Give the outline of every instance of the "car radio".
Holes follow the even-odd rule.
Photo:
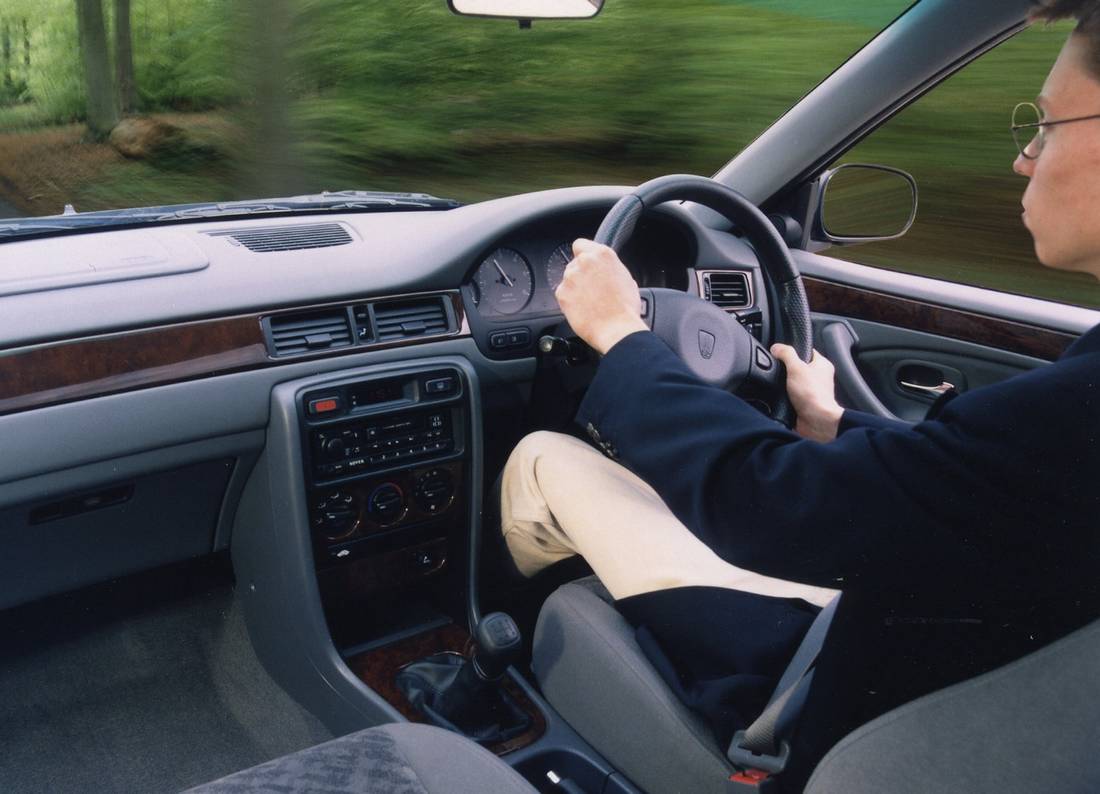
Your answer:
[[[444,407],[427,410],[406,412],[341,424],[335,427],[310,431],[313,482],[318,483],[390,467],[402,462],[439,456],[452,450],[454,444],[449,413]]]

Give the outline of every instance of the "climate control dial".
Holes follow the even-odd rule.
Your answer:
[[[401,488],[393,482],[384,482],[373,489],[367,499],[367,512],[374,521],[383,526],[389,526],[401,520],[407,511],[407,505],[405,495]]]
[[[359,499],[353,493],[340,490],[332,490],[318,495],[313,506],[313,525],[315,530],[329,540],[341,540],[352,535],[359,526],[362,507]]]
[[[420,475],[415,483],[414,498],[418,506],[426,512],[434,514],[442,512],[450,505],[454,498],[455,491],[453,477],[450,471],[444,468],[433,468]]]

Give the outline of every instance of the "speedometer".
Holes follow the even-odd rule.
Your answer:
[[[572,244],[568,243],[563,243],[554,250],[549,257],[546,264],[546,276],[551,290],[555,290],[561,284],[566,266],[573,258]]]
[[[521,310],[527,303],[532,295],[533,285],[533,273],[526,259],[517,251],[507,248],[501,248],[492,252],[480,265],[475,276],[475,283],[478,294],[478,306],[503,314],[512,314]]]

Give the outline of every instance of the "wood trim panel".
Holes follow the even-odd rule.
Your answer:
[[[184,324],[38,346],[0,355],[0,414],[182,380],[261,366],[269,361],[258,317],[239,317],[230,319]]]
[[[805,291],[812,311],[881,323],[929,333],[1050,360],[1056,359],[1076,339],[1073,335],[1045,328],[946,307],[935,304],[863,289],[804,276]]]
[[[461,298],[457,293],[445,293],[451,299],[459,329],[449,334],[346,347],[318,353],[272,359],[268,355],[261,323],[262,318],[287,312],[308,312],[334,306],[416,296],[386,296],[312,306],[296,307],[249,315],[198,321],[42,344],[0,352],[0,414],[4,414],[191,379],[315,359],[419,344],[470,333]]]

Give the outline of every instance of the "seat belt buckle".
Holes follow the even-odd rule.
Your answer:
[[[744,746],[746,730],[740,730],[735,733],[727,751],[727,757],[738,770],[757,771],[773,775],[781,773],[786,767],[790,754],[790,746],[787,741],[781,740],[778,745],[779,749],[777,754],[756,753]]]
[[[770,773],[757,769],[748,769],[731,774],[728,779],[729,783],[727,790],[732,794],[770,794],[777,791],[776,782]]]

